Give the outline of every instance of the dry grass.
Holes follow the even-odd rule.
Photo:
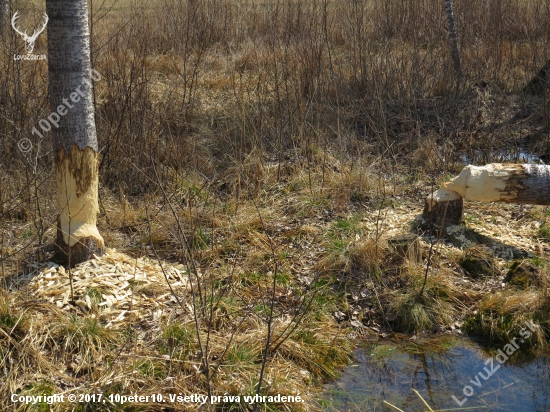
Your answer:
[[[521,149],[548,154],[548,98],[519,94],[522,88],[547,60],[550,7],[546,2],[456,1],[455,8],[464,74],[457,96],[451,69],[443,1],[294,1],[159,0],[138,5],[131,1],[93,2],[93,62],[103,79],[95,84],[96,118],[101,155],[100,230],[108,245],[135,256],[148,256],[188,264],[195,295],[185,297],[185,313],[194,313],[198,319],[183,317],[176,304],[167,318],[129,324],[115,331],[88,315],[68,315],[50,303],[29,297],[24,280],[32,270],[29,263],[48,260],[56,224],[49,137],[40,142],[28,133],[48,113],[46,63],[13,61],[12,56],[23,44],[11,31],[0,47],[0,362],[5,378],[0,395],[66,392],[213,393],[254,394],[263,363],[267,359],[261,394],[300,393],[311,401],[321,382],[336,377],[338,368],[350,360],[351,346],[347,333],[363,335],[386,329],[414,331],[446,329],[466,317],[468,330],[505,341],[526,318],[542,325],[533,344],[545,347],[548,333],[548,276],[537,290],[509,291],[497,286],[502,266],[490,278],[471,281],[458,266],[463,250],[438,247],[421,297],[425,266],[393,259],[384,238],[407,229],[427,192],[462,168],[461,153],[474,162],[488,162]],[[519,247],[529,238],[537,243],[536,254],[546,261],[546,212],[539,210],[512,227],[517,212],[475,205],[477,212],[467,223],[490,237],[497,231],[521,233],[521,239],[503,239]],[[13,7],[30,16],[42,7],[15,1]],[[313,410],[307,405],[271,405],[264,410]],[[32,150],[24,155],[16,145],[24,136],[32,140]],[[37,53],[45,50],[45,35],[36,44]],[[218,409],[241,410],[242,406],[228,403]],[[488,221],[502,213],[508,213],[500,224]],[[107,405],[108,410],[129,410],[122,406]],[[427,245],[421,245],[425,265]],[[80,410],[96,410],[89,404]]]
[[[451,275],[439,273],[428,277],[424,291],[420,294],[424,278],[423,268],[412,264],[404,275],[407,285],[404,292],[396,292],[390,302],[390,311],[396,314],[397,325],[403,330],[417,332],[434,330],[437,326],[440,330],[448,329],[457,318],[456,291],[457,287],[453,285]]]
[[[470,318],[465,326],[470,333],[481,335],[494,341],[506,342],[519,335],[519,331],[525,327],[525,321],[534,322],[538,325],[533,334],[527,342],[526,346],[544,349],[548,346],[547,334],[548,322],[548,301],[540,291],[506,291],[493,294],[483,299],[478,311]]]
[[[6,384],[2,388],[3,399],[8,399],[11,392],[26,395],[63,392],[76,393],[88,392],[108,394],[138,391],[146,395],[160,392],[205,393],[205,376],[193,317],[182,315],[182,309],[176,304],[158,318],[142,316],[142,320],[120,322],[116,325],[106,327],[98,318],[103,309],[97,308],[86,314],[73,310],[70,305],[61,310],[49,303],[34,303],[41,299],[26,300],[22,293],[15,293],[9,298],[5,295],[0,303],[0,314],[2,367],[6,372]],[[213,291],[213,301],[208,307],[209,315],[199,322],[201,340],[208,343],[206,355],[211,371],[209,382],[213,395],[254,395],[263,357],[267,327],[265,314],[271,309],[262,305],[264,301],[263,287],[270,284],[269,273],[244,283],[251,275],[241,274],[242,281],[231,284],[234,292]],[[309,403],[303,405],[275,404],[269,406],[271,410],[309,410],[313,393],[307,387],[335,378],[339,368],[350,360],[351,344],[332,318],[324,317],[321,321],[303,311],[297,313],[290,309],[300,302],[293,300],[285,286],[277,288],[276,316],[271,324],[273,340],[262,395],[299,394]],[[218,403],[217,408],[239,410],[239,403]],[[162,410],[161,406],[150,402],[141,406],[153,410]],[[177,410],[194,410],[196,406],[175,405]],[[134,306],[133,311],[146,313],[138,301]],[[108,410],[125,410],[121,405],[110,405]],[[226,288],[229,281],[226,277],[218,287]],[[294,313],[307,316],[298,323]],[[166,285],[159,285],[159,293],[168,291]],[[63,410],[70,404],[60,404],[55,407]],[[193,298],[188,295],[184,298],[187,303]],[[209,287],[205,280],[203,287]]]
[[[449,329],[455,322],[471,316],[465,326],[496,340],[506,340],[523,321],[533,318],[541,327],[533,346],[546,346],[545,291],[490,291],[480,284],[465,283],[459,264],[462,254],[459,248],[438,247],[422,298],[419,294],[424,278],[427,243],[421,242],[423,264],[394,260],[385,240],[394,231],[403,232],[414,216],[421,211],[413,196],[407,194],[406,176],[384,181],[384,190],[402,190],[394,195],[403,199],[380,197],[381,187],[373,185],[364,194],[377,202],[343,202],[336,190],[313,197],[304,176],[308,169],[299,168],[283,182],[262,186],[262,195],[243,197],[238,201],[197,180],[180,180],[167,188],[173,197],[154,196],[122,198],[103,188],[103,206],[107,211],[101,218],[102,231],[111,235],[111,241],[135,255],[152,254],[152,249],[172,260],[187,261],[188,252],[181,248],[177,219],[182,225],[199,272],[204,301],[185,294],[183,311],[175,302],[166,316],[128,323],[113,330],[91,317],[102,313],[99,307],[87,314],[69,314],[26,294],[23,282],[1,304],[3,362],[10,384],[2,390],[22,393],[99,391],[106,394],[118,391],[206,393],[208,381],[213,394],[254,395],[265,351],[269,315],[273,313],[267,365],[262,386],[262,394],[299,393],[309,402],[303,405],[269,405],[274,410],[311,410],[319,384],[336,377],[341,366],[349,362],[352,346],[350,334],[368,334],[380,329],[417,332]],[[471,225],[491,217],[484,208],[468,219]],[[312,181],[321,181],[324,168],[311,171]],[[170,292],[162,282],[155,287],[154,296]],[[339,175],[335,171],[326,187],[337,187]],[[228,403],[218,408],[238,410],[242,406]],[[205,368],[198,335],[209,363]],[[390,216],[402,209],[407,219]],[[326,164],[332,168],[347,168],[348,164]],[[199,335],[191,313],[198,314]],[[512,324],[501,321],[513,315]],[[195,301],[196,311],[189,309]]]

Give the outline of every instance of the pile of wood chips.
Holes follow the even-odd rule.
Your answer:
[[[51,262],[35,264],[36,274],[29,284],[29,291],[36,298],[53,303],[62,310],[84,314],[97,318],[108,327],[115,329],[123,327],[126,321],[138,321],[144,319],[157,320],[177,308],[181,309],[175,296],[190,310],[187,271],[183,265],[174,265],[162,263],[162,269],[158,261],[147,258],[134,258],[113,249],[107,249],[104,255],[79,264],[71,270],[74,301],[71,303],[71,292],[69,272],[64,267]]]

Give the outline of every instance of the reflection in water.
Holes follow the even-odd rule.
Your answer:
[[[339,381],[328,385],[319,403],[328,411],[394,411],[394,409],[384,404],[384,400],[407,412],[424,411],[428,408],[412,389],[417,390],[434,411],[455,410],[514,412],[550,411],[550,360],[544,357],[522,361],[521,348],[501,365],[495,359],[497,353],[484,351],[478,344],[466,339],[447,338],[402,346],[384,344],[357,351],[356,356],[359,363],[346,369]],[[493,357],[493,366],[488,360]]]
[[[464,164],[482,165],[490,163],[537,163],[544,164],[544,162],[539,155],[534,154],[528,151],[521,149],[516,150],[475,150],[461,153],[460,158]]]

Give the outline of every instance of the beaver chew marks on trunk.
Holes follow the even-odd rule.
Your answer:
[[[466,166],[457,177],[444,184],[442,188],[427,197],[423,214],[423,227],[428,227],[432,224],[437,227],[460,224],[462,219],[463,200],[490,202],[501,202],[521,204],[550,205],[550,166],[529,164],[491,164],[483,166]]]
[[[100,255],[104,253],[104,242],[96,227],[97,217],[99,210],[97,195],[98,191],[98,154],[90,147],[85,147],[83,151],[74,143],[69,153],[61,146],[56,153],[55,167],[57,186],[57,201],[60,212],[58,219],[57,236],[57,242],[58,251],[55,258],[72,266],[91,258],[93,254]]]
[[[529,164],[490,164],[483,166],[468,166],[463,169],[460,174],[442,187],[456,192],[466,200],[493,202],[503,202],[521,204],[550,205],[550,166]]]

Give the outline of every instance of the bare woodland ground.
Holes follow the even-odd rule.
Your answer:
[[[77,297],[91,300],[88,308],[53,302],[31,283],[47,265],[56,220],[52,192],[50,142],[28,134],[47,114],[47,70],[44,62],[13,62],[11,54],[22,47],[19,37],[8,37],[2,52],[0,76],[0,263],[2,295],[0,302],[1,408],[25,410],[7,401],[10,393],[171,393],[254,394],[264,364],[261,394],[302,394],[309,403],[262,405],[262,410],[315,410],[315,392],[350,360],[353,338],[409,337],[421,333],[477,333],[493,341],[506,341],[527,318],[540,325],[531,346],[545,351],[548,331],[548,245],[550,217],[544,207],[467,203],[464,227],[445,240],[423,235],[421,264],[398,262],[387,247],[386,238],[408,231],[429,192],[462,169],[462,153],[477,164],[513,159],[520,149],[548,154],[549,118],[548,96],[528,96],[520,91],[547,60],[550,8],[541,1],[455,1],[464,76],[457,96],[448,50],[443,3],[430,2],[232,2],[199,0],[191,10],[187,2],[165,1],[145,6],[95,4],[93,18],[94,66],[103,77],[96,85],[96,112],[101,151],[99,228],[108,246],[131,257],[149,257],[151,263],[182,265],[194,286],[171,292],[158,269],[158,286],[131,284],[131,291],[146,296],[135,305],[139,316],[117,323],[102,321],[101,290],[91,290]],[[535,282],[524,290],[502,283],[515,260],[537,266]],[[486,275],[473,279],[462,266],[472,255],[490,267]],[[148,305],[169,293],[183,299],[165,306],[157,317]],[[161,405],[107,405],[105,410],[162,410]],[[32,139],[32,151],[23,154],[16,144],[24,137]],[[246,405],[217,404],[219,410],[246,410]],[[426,294],[419,298],[428,263]],[[95,410],[101,407],[83,403],[78,410]],[[45,50],[44,37],[40,37],[36,50]],[[23,14],[33,9],[17,3]],[[55,410],[70,410],[70,405],[58,405]]]

